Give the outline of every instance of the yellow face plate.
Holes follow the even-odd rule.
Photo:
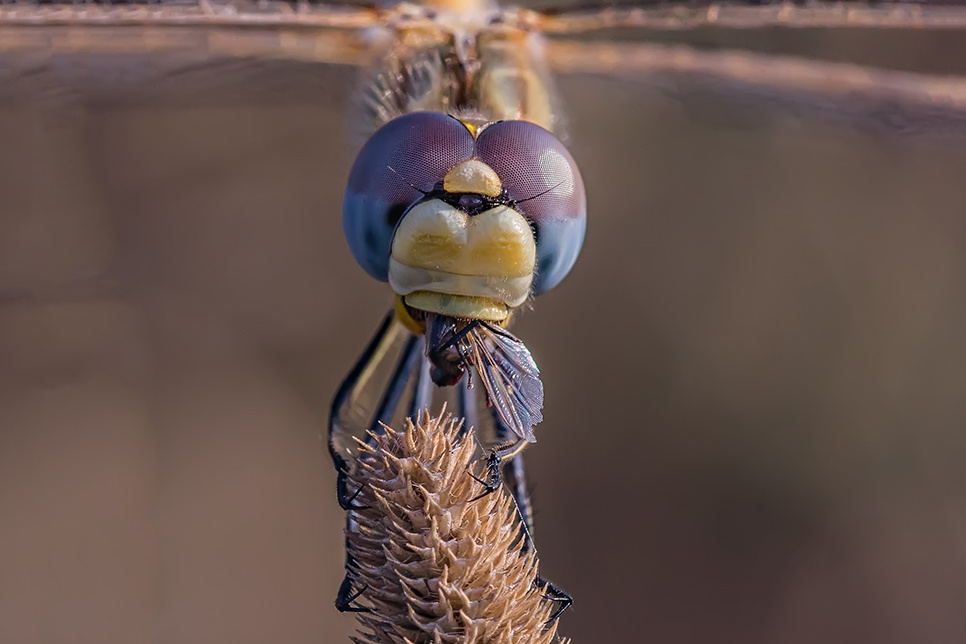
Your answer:
[[[405,304],[413,308],[458,318],[476,319],[499,322],[506,319],[509,313],[506,305],[491,298],[456,295],[427,291],[417,291],[403,297]]]
[[[395,292],[404,296],[420,291],[487,299],[501,303],[506,308],[520,305],[528,298],[536,262],[535,240],[529,224],[521,214],[505,206],[499,206],[473,216],[439,200],[432,200],[416,205],[401,221],[393,239],[389,270],[389,281]]]

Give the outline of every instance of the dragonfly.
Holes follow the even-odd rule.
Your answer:
[[[104,3],[8,2],[0,4],[0,56],[22,55],[35,69],[54,68],[60,54],[194,54],[250,61],[282,60],[321,65],[352,65],[361,68],[354,132],[365,142],[354,163],[343,202],[343,222],[351,252],[365,272],[389,284],[394,303],[335,396],[329,423],[329,448],[339,474],[339,503],[351,511],[354,497],[344,482],[359,440],[401,414],[412,416],[449,392],[468,425],[491,427],[488,486],[508,482],[529,536],[534,526],[521,451],[534,440],[544,396],[539,369],[527,346],[509,330],[510,323],[541,294],[561,282],[576,262],[587,222],[586,194],[577,163],[566,147],[566,118],[553,89],[553,74],[584,73],[629,76],[670,91],[714,92],[746,97],[774,109],[813,114],[894,133],[943,138],[966,131],[966,80],[735,50],[712,51],[642,40],[648,33],[688,33],[697,29],[747,30],[764,28],[889,29],[964,29],[966,8],[947,3],[652,3],[598,6],[573,5],[534,10],[477,0],[442,0],[381,6],[274,0],[162,0],[149,2]],[[22,68],[0,68],[0,86],[25,82],[31,76]],[[345,586],[336,605],[349,610],[355,593]]]

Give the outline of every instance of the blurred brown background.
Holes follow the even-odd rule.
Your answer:
[[[538,301],[517,327],[544,372],[547,400],[538,444],[528,452],[543,574],[575,596],[560,630],[578,642],[892,643],[965,641],[966,616],[966,148],[859,132],[817,120],[749,118],[725,103],[671,100],[634,81],[583,76],[559,80],[591,204],[587,245],[570,279]],[[57,87],[51,74],[3,98],[0,121],[0,641],[11,644],[345,642],[355,625],[332,604],[342,573],[342,514],[334,499],[334,472],[320,440],[331,395],[390,303],[390,292],[355,266],[342,238],[339,205],[352,154],[344,133],[351,69],[272,65],[252,74],[227,64],[215,74],[191,67],[124,95]],[[946,64],[948,41],[919,38],[905,45],[926,67]],[[103,83],[123,87],[146,63],[132,59]],[[812,54],[831,51],[824,36],[812,40]]]

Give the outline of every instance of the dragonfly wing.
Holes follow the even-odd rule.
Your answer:
[[[0,5],[0,95],[36,94],[41,90],[69,88],[86,96],[136,98],[172,97],[211,92],[212,86],[257,86],[264,95],[281,96],[286,99],[321,93],[311,81],[311,70],[321,64],[368,65],[375,54],[365,28],[382,26],[381,13],[373,9],[329,9],[307,5],[300,11],[283,2],[223,5],[203,2],[168,4],[45,5],[32,3]],[[279,65],[298,63],[307,69],[304,78],[292,84],[292,73],[278,74]],[[287,85],[272,86],[272,79],[286,79]]]
[[[532,428],[542,421],[542,410],[544,394],[538,368],[529,351],[521,340],[501,329],[495,330],[482,324],[468,334],[471,357],[484,385],[489,402],[493,405],[501,419],[517,436],[530,442],[535,442]]]
[[[579,42],[549,42],[548,59],[559,72],[605,74],[639,82],[676,98],[733,102],[743,109],[751,109],[765,118],[806,117],[842,123],[860,130],[941,140],[966,139],[966,77],[934,76],[847,64],[737,51],[701,51],[684,46]]]
[[[283,0],[134,0],[130,2],[80,3],[56,0],[52,2],[11,2],[0,5],[0,25],[59,27],[86,27],[116,29],[120,27],[133,26],[151,28],[164,27],[229,29],[234,28],[255,28],[301,29],[309,32],[321,29],[362,29],[385,24],[389,11],[374,7],[301,2],[297,4]]]
[[[785,2],[743,4],[661,2],[640,6],[611,7],[577,6],[541,9],[542,15],[536,20],[540,30],[549,34],[582,34],[605,29],[637,28],[672,31],[700,28],[755,29],[775,27],[827,28],[966,28],[966,11],[963,7],[933,2],[918,2],[914,4],[899,0],[880,0],[874,4],[830,2],[811,2],[801,5]]]

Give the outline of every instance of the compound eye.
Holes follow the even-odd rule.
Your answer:
[[[479,134],[477,141],[477,156],[496,171],[515,209],[530,219],[536,233],[537,253],[537,270],[532,292],[537,295],[550,289],[564,278],[575,262],[583,242],[586,225],[586,200],[583,182],[574,159],[560,141],[548,131],[533,123],[522,121],[502,121],[488,127]]]
[[[430,191],[443,179],[449,169],[473,155],[474,141],[472,134],[461,122],[445,114],[429,112],[418,112],[399,117],[385,124],[367,141],[353,164],[343,201],[343,227],[351,251],[356,260],[371,276],[383,281],[387,280],[392,236],[397,223],[407,209],[422,196],[422,191]]]

